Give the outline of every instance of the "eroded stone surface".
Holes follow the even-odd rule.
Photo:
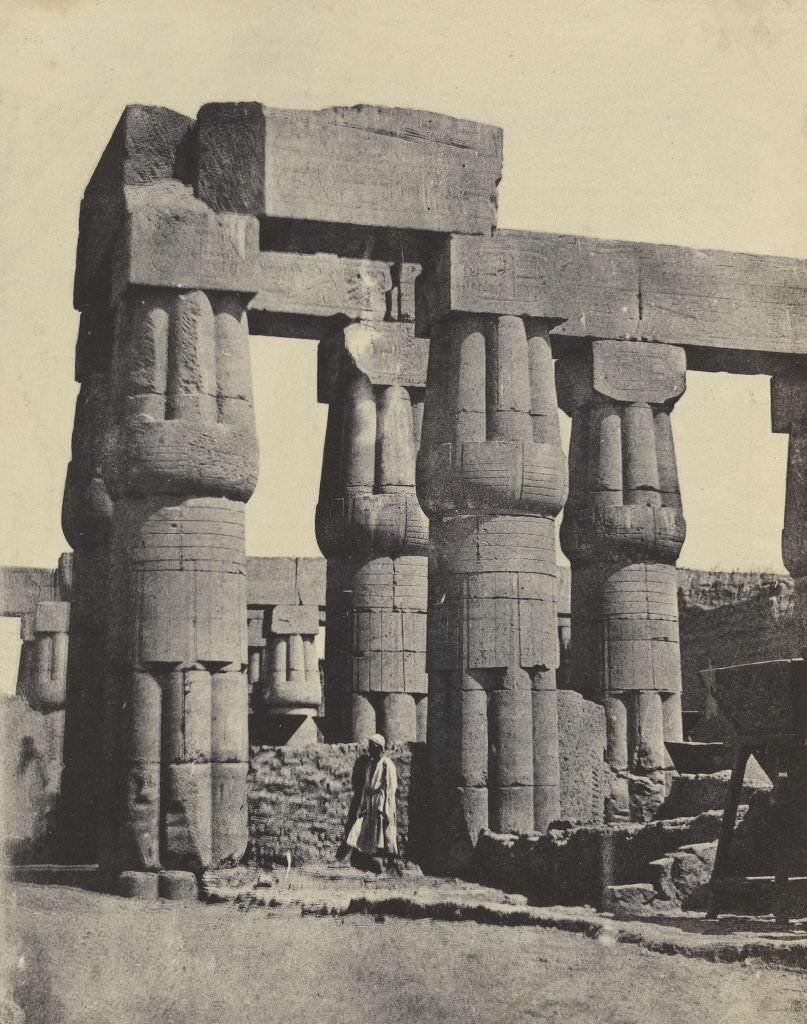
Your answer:
[[[204,105],[198,113],[198,141],[197,194],[214,209],[269,217],[445,232],[488,233],[495,223],[497,183],[501,175],[502,139],[501,129],[428,112],[362,105],[319,110],[280,110],[253,103],[216,103]]]
[[[435,802],[434,862],[445,870],[466,866],[481,829],[522,832],[544,827],[559,814],[558,718],[555,674],[558,662],[554,520],[566,497],[566,472],[561,452],[551,354],[544,324],[507,316],[447,319],[432,334],[421,451],[418,460],[418,494],[430,519],[429,564],[429,609],[427,661],[430,678],[429,738]]]
[[[595,341],[588,352],[558,362],[559,401],[573,419],[570,453],[570,494],[561,530],[561,543],[572,564],[573,686],[605,705],[608,730],[608,760],[615,775],[607,809],[611,819],[648,820],[665,799],[666,740],[682,739],[681,682],[675,561],[685,536],[670,415],[674,403],[686,384],[684,350],[632,342]]]
[[[326,731],[331,739],[362,740],[379,731],[391,742],[426,740],[427,682],[425,673],[428,523],[415,495],[415,460],[420,441],[427,343],[415,337],[411,323],[351,324],[320,342],[320,399],[330,402],[316,525],[318,544],[328,559],[328,630],[326,636]]]

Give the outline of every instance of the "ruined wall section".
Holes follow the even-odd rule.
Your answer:
[[[790,578],[782,575],[751,573],[719,573],[679,568],[678,574],[683,700],[684,711],[705,711],[705,692],[698,674],[702,669],[796,657],[799,645],[795,614],[794,584]]]

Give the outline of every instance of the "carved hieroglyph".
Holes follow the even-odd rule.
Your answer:
[[[425,740],[427,685],[425,670],[428,524],[415,495],[415,460],[420,437],[427,342],[414,337],[412,324],[401,322],[351,324],[320,342],[321,399],[330,402],[316,523],[318,544],[328,559],[326,658],[326,731],[333,740],[362,740],[378,730],[391,742]]]
[[[430,519],[428,655],[429,689],[429,744],[433,781],[434,865],[448,870],[467,863],[481,828],[502,832],[523,832],[545,828],[559,813],[558,731],[555,671],[558,664],[554,519],[566,497],[566,464],[560,444],[552,360],[545,323],[513,317],[452,316],[443,320],[433,332],[421,447],[417,470],[418,494]]]
[[[675,565],[685,534],[670,417],[673,405],[685,388],[686,361],[683,348],[643,343],[604,340],[593,342],[586,354],[561,359],[558,364],[558,393],[561,407],[572,416],[569,499],[561,528],[561,543],[572,564],[572,684],[588,698],[605,702],[608,727],[608,760],[616,775],[608,810],[612,818],[649,816],[664,797],[665,740],[681,739],[681,678]]]

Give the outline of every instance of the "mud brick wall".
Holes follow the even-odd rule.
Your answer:
[[[332,862],[342,840],[352,797],[351,779],[356,760],[366,749],[364,744],[318,745],[296,749],[280,747],[252,747],[248,787],[250,834],[248,859],[261,865],[283,860],[289,851],[295,863]],[[403,744],[389,749],[398,771],[398,823],[401,854],[416,860],[419,856],[426,808],[425,747],[421,744]]]

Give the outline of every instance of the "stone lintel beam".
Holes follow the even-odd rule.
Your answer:
[[[415,282],[421,271],[421,264],[381,259],[340,256],[329,252],[298,252],[262,251],[259,256],[260,286],[249,306],[250,329],[253,334],[312,338],[319,339],[323,334],[322,320],[335,317],[357,320],[383,321],[390,317],[399,321],[412,321],[415,317]]]
[[[249,606],[264,607],[279,605],[309,605],[324,607],[326,600],[326,559],[317,557],[303,558],[259,557],[248,557],[247,562],[247,602]]]
[[[739,372],[774,372],[807,354],[807,260],[544,233],[497,231],[490,237],[464,237],[457,235],[445,240],[430,272],[418,281],[418,333],[427,334],[432,323],[449,313],[492,313],[544,318],[556,322],[551,334],[556,355],[580,341],[603,338],[659,342],[687,347],[690,368]]]
[[[319,631],[319,610],[318,606],[294,605],[278,605],[273,607],[269,627],[271,634],[286,635],[299,634],[305,636],[315,636]]]
[[[340,368],[344,353],[360,373],[374,386],[399,386],[411,388],[425,388],[428,362],[429,340],[415,336],[414,324],[406,322],[372,322],[360,321],[340,328],[323,338],[318,349],[318,402],[329,403],[335,398],[334,388],[338,386]]]
[[[40,602],[58,600],[57,571],[52,569],[16,566],[0,566],[0,617],[10,617],[32,615]]]
[[[94,304],[97,295],[106,295],[109,290],[111,252],[125,214],[125,188],[171,179],[189,185],[191,181],[191,135],[194,123],[192,119],[167,108],[134,104],[126,107],[86,188],[81,208],[74,295],[75,309],[85,309]]]
[[[428,112],[365,105],[317,110],[281,110],[251,102],[206,104],[198,113],[197,195],[214,209],[264,217],[440,232],[488,233],[495,224],[497,187],[502,167],[502,132],[499,128]]]

